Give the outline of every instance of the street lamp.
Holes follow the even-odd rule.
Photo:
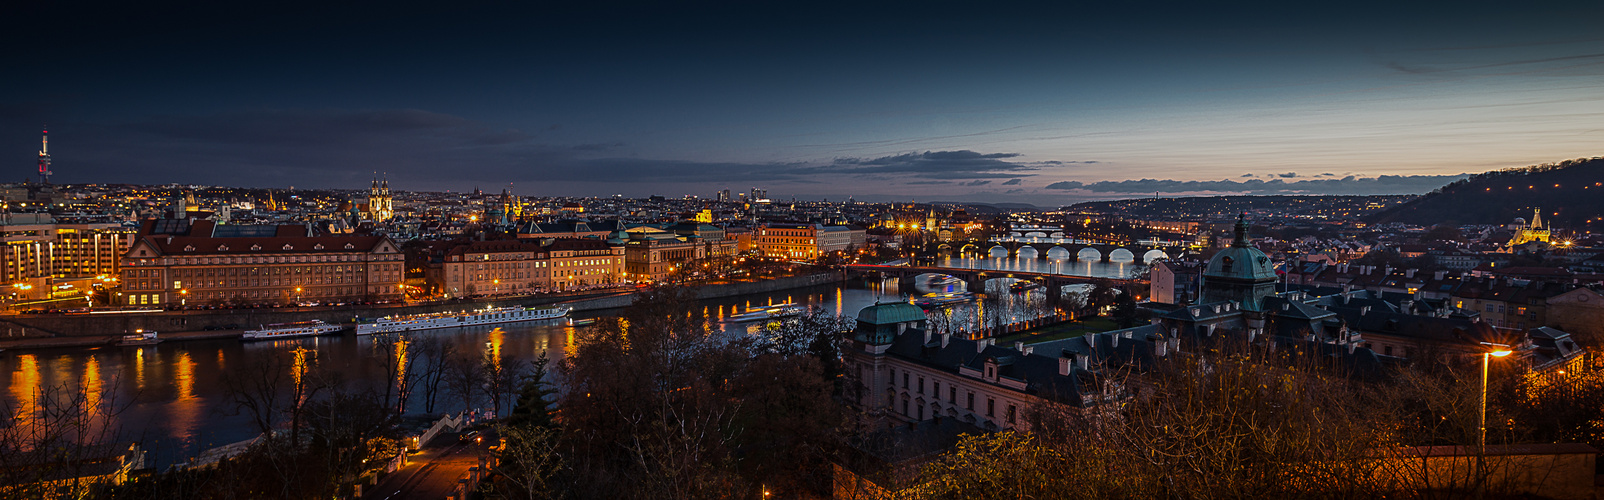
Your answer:
[[[180,291],[181,303],[181,307],[187,307],[187,297],[188,293],[189,293],[187,289],[181,289]]]
[[[1482,353],[1481,386],[1481,394],[1479,416],[1479,425],[1477,449],[1477,486],[1476,495],[1478,499],[1483,497],[1485,492],[1485,466],[1484,468],[1487,394],[1489,364],[1491,357],[1505,357],[1513,353],[1507,345],[1484,342],[1479,343],[1493,349]]]
[[[296,305],[299,307],[301,303],[301,296],[303,289],[299,286],[295,288],[296,296]]]

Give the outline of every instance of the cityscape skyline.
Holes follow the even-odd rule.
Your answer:
[[[74,20],[13,30],[7,40],[37,49],[8,56],[8,65],[42,76],[0,83],[0,156],[21,178],[45,123],[57,131],[56,182],[192,183],[262,187],[360,188],[373,171],[389,171],[397,189],[425,191],[521,186],[529,196],[707,196],[719,189],[764,186],[778,196],[823,199],[1019,202],[1050,206],[1091,199],[1184,194],[1386,194],[1427,192],[1467,174],[1597,155],[1604,90],[1593,84],[1604,67],[1604,40],[1587,30],[1604,8],[1579,2],[1534,8],[1349,5],[1323,8],[1252,4],[1221,8],[1174,5],[1025,8],[933,5],[916,10],[881,5],[852,11],[719,6],[669,8],[627,5],[520,9],[473,5],[450,11],[409,5],[383,11],[335,7],[311,17],[264,9],[108,7],[85,13],[27,5],[24,17]]]

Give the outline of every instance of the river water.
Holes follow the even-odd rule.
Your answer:
[[[231,340],[202,340],[166,343],[139,348],[115,347],[11,351],[0,353],[0,411],[20,413],[24,425],[44,398],[75,400],[85,407],[105,409],[110,415],[99,426],[116,432],[125,441],[141,441],[153,464],[163,465],[185,461],[203,449],[248,439],[256,434],[248,415],[236,411],[225,384],[225,375],[240,377],[245,360],[278,355],[297,366],[335,369],[345,380],[368,384],[385,384],[386,372],[374,354],[374,339],[348,334],[258,342]],[[554,361],[562,359],[576,332],[562,320],[412,332],[410,338],[438,337],[462,350],[485,349],[502,359],[531,361],[543,354]],[[893,279],[885,282],[850,282],[837,286],[813,287],[735,298],[702,301],[710,318],[721,319],[756,307],[787,302],[810,305],[837,314],[855,316],[859,310],[878,301],[906,300],[906,296]],[[1059,262],[1031,259],[955,259],[945,264],[951,267],[1051,271],[1094,276],[1123,276],[1130,263]],[[1010,307],[1040,300],[1039,291],[1016,297],[996,290]],[[723,323],[728,332],[750,332],[761,326],[756,323]],[[435,409],[436,413],[460,409],[454,398],[442,396]],[[422,395],[415,394],[409,401],[409,412],[423,412]],[[957,307],[956,314],[976,314],[977,303]],[[610,311],[576,313],[575,318],[597,317]]]

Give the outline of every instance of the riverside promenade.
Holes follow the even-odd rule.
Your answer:
[[[477,309],[489,306],[516,306],[531,307],[553,305],[573,307],[575,311],[592,311],[626,307],[633,301],[634,288],[549,294],[411,303],[363,305],[359,306],[258,308],[170,311],[129,314],[65,314],[31,315],[16,314],[0,316],[0,350],[106,346],[125,334],[140,329],[159,332],[163,342],[240,337],[244,330],[267,324],[315,320],[339,324],[352,324],[364,318]],[[692,286],[698,299],[713,299],[838,283],[847,279],[846,272],[837,270],[773,279],[715,283]]]

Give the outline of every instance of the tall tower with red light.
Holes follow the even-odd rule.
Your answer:
[[[42,148],[39,152],[38,164],[40,180],[42,184],[49,184],[49,178],[52,173],[50,169],[51,158],[48,152],[48,128],[43,130]]]

